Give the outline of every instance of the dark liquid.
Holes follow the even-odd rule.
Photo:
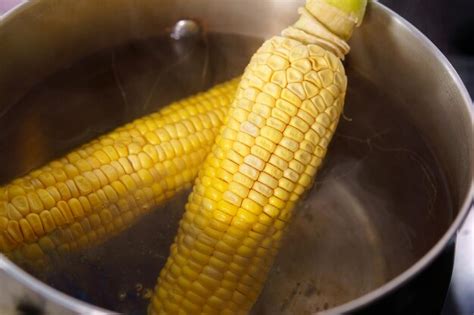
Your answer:
[[[400,112],[397,99],[383,92],[348,65],[349,85],[345,112],[332,143],[328,156],[316,180],[316,184],[298,208],[288,236],[278,257],[265,288],[254,310],[255,314],[300,314],[326,309],[353,299],[381,285],[404,271],[428,251],[446,230],[452,219],[450,200],[442,169],[431,152],[420,131]],[[240,74],[261,41],[253,38],[229,35],[208,34],[205,38],[176,41],[167,37],[132,43],[95,54],[53,75],[35,88],[0,118],[2,133],[0,137],[0,180],[4,183],[124,123],[151,112],[170,102],[189,95]],[[151,213],[128,230],[99,246],[66,256],[56,260],[51,272],[34,272],[35,276],[67,294],[105,308],[130,314],[144,314],[149,301],[147,292],[153,289],[158,274],[165,261],[188,195],[184,192],[167,205]]]

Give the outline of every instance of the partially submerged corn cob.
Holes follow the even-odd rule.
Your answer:
[[[349,38],[355,25],[361,22],[365,8],[365,0],[308,0],[297,22],[277,36],[267,40],[252,58],[243,76],[235,98],[214,146],[201,169],[190,197],[168,260],[161,272],[149,310],[153,314],[232,314],[248,312],[258,297],[296,203],[312,182],[333,135],[342,109],[346,90],[346,76],[340,59],[350,50],[345,40]]]
[[[203,160],[209,152],[236,90],[238,80],[234,79],[195,96],[174,103],[155,113],[134,121],[89,143],[61,158],[14,181],[10,184],[0,188],[0,251],[18,261],[39,261],[51,254],[93,245],[123,230],[141,215],[173,196],[177,192],[191,185]]]

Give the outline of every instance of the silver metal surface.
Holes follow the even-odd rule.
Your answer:
[[[473,160],[474,152],[474,127],[472,101],[461,79],[445,57],[427,38],[408,22],[386,7],[379,7],[387,14],[374,14],[374,10],[368,10],[368,23],[355,35],[351,45],[352,51],[351,57],[358,70],[380,84],[379,88],[389,87],[390,93],[396,94],[400,99],[400,110],[409,114],[419,127],[424,131],[423,136],[433,144],[432,148],[445,170],[452,198],[455,216],[451,226],[431,250],[407,270],[391,281],[361,297],[332,310],[335,313],[349,312],[379,298],[410,279],[435,259],[457,232],[469,212],[474,195],[474,165]],[[458,106],[453,104],[463,104]]]
[[[442,314],[449,315],[454,313],[459,314],[474,314],[474,284],[472,280],[474,277],[474,264],[473,260],[474,256],[474,212],[472,209],[458,234],[456,241],[456,253],[454,263],[454,267],[452,279],[448,293],[449,297],[445,306]]]
[[[316,185],[302,204],[254,312],[267,314],[330,311],[338,313],[354,310],[381,297],[410,279],[431,262],[454,236],[467,212],[473,196],[473,127],[469,96],[458,77],[447,61],[429,41],[401,18],[381,5],[372,2],[364,24],[351,41],[352,51],[347,61],[350,87],[347,98],[346,111]],[[29,2],[0,19],[0,122],[3,134],[0,138],[0,148],[13,148],[0,156],[0,165],[9,165],[0,171],[1,180],[6,181],[127,120],[154,110],[168,102],[239,74],[262,39],[277,33],[296,17],[296,9],[303,1],[183,1],[68,1],[43,0]],[[99,300],[95,303],[117,309],[122,305],[113,302],[123,286],[139,279],[151,285],[166,256],[184,199],[161,211],[157,211],[114,240],[55,267],[58,275],[74,275],[81,280],[81,289],[100,294],[91,266],[105,270],[112,279],[123,279],[106,288],[108,303]],[[1,286],[12,287],[0,296],[0,308],[10,313],[23,298],[48,309],[53,314],[103,312],[98,309],[66,296],[34,279],[3,258]],[[167,38],[174,33],[177,39],[192,23],[175,23],[185,17],[203,26],[204,39],[189,41],[149,40],[154,37]],[[76,123],[64,119],[64,108]],[[28,139],[26,150],[18,139]],[[79,60],[101,51],[84,62]],[[128,45],[132,39],[140,42]]]

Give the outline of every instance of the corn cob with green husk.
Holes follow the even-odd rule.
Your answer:
[[[248,312],[257,299],[290,220],[296,203],[311,184],[325,154],[338,122],[343,106],[347,79],[340,59],[350,50],[346,40],[350,37],[353,29],[363,18],[366,0],[308,0],[304,8],[300,8],[300,18],[294,25],[283,30],[282,35],[267,40],[252,58],[245,71],[233,102],[211,152],[203,164],[189,199],[167,262],[161,272],[149,310],[153,314],[232,314]]]
[[[190,185],[194,179],[202,162],[210,150],[235,92],[239,80],[235,79],[198,95],[172,104],[155,113],[128,124],[89,143],[61,158],[0,188],[0,251],[20,262],[39,263],[48,255],[94,245],[121,231],[131,224],[134,220]]]

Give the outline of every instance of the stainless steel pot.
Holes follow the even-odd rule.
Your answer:
[[[351,41],[352,50],[347,62],[350,86],[344,119],[339,127],[327,161],[314,188],[300,207],[288,238],[253,313],[352,312],[385,297],[408,283],[434,261],[453,239],[468,211],[473,199],[474,150],[471,100],[455,71],[433,44],[405,20],[378,3],[370,3],[364,24]],[[105,0],[99,1],[41,0],[27,2],[0,18],[0,113],[1,137],[0,178],[4,182],[133,117],[147,113],[170,101],[240,73],[261,40],[275,34],[295,19],[300,1],[229,1]],[[151,285],[165,257],[181,208],[179,200],[173,207],[156,212],[123,235],[110,242],[55,267],[58,274],[77,274],[80,290],[101,298],[89,298],[89,302],[121,311],[125,310],[116,299],[101,294],[89,264],[110,272],[110,279],[120,277],[129,282],[142,278]],[[78,296],[54,280],[44,284],[2,256],[0,260],[1,313],[13,313],[19,307],[35,307],[47,314],[83,313],[101,314],[109,312],[59,292],[52,285]],[[203,29],[189,28],[193,33],[182,40],[169,39],[177,21],[184,18],[192,19]],[[120,284],[113,282],[106,288],[113,297],[120,296]],[[159,226],[163,231],[158,240],[151,236],[157,232],[156,222],[170,222]],[[107,79],[108,67],[112,67],[112,81]],[[141,262],[153,259],[153,263],[147,268]],[[36,273],[37,278],[52,279]]]

